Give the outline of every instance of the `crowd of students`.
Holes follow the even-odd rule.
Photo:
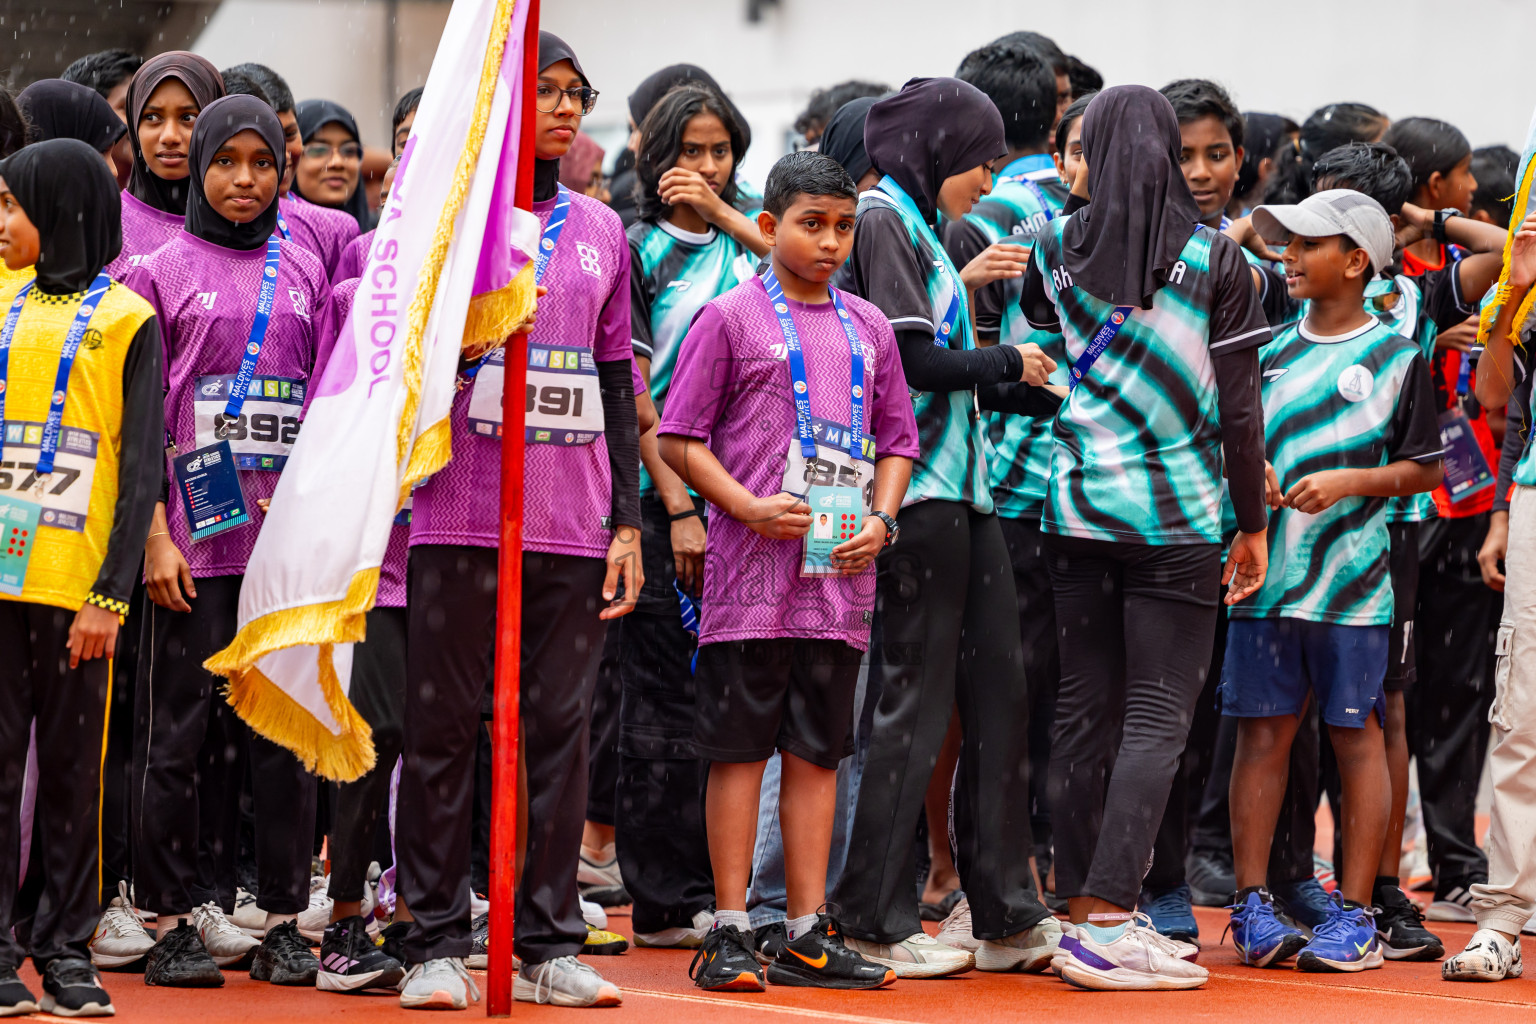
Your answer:
[[[623,996],[585,957],[626,952],[602,908],[630,905],[635,947],[696,949],[689,975],[702,990],[761,991],[767,983],[855,990],[970,971],[1044,972],[1091,990],[1195,989],[1207,981],[1194,905],[1225,906],[1243,964],[1343,973],[1447,955],[1427,920],[1477,922],[1471,943],[1442,963],[1446,980],[1514,978],[1535,905],[1536,458],[1526,454],[1529,394],[1519,309],[1536,280],[1536,216],[1507,235],[1518,156],[1502,146],[1475,151],[1453,125],[1339,102],[1296,122],[1239,108],[1210,80],[1114,86],[1040,34],[1018,31],[970,52],[952,76],[819,90],[796,125],[807,145],[775,162],[759,192],[739,174],[750,126],[709,73],[687,63],[656,71],[627,100],[633,135],[612,169],[580,127],[600,92],[568,43],[540,34],[533,200],[543,231],[529,365],[569,356],[582,444],[530,443],[525,456],[520,861],[515,910],[516,1000],[614,1006]],[[379,763],[358,781],[332,786],[241,722],[202,663],[234,638],[243,571],[367,263],[394,167],[333,101],[298,101],[275,70],[253,63],[220,71],[196,54],[102,51],[0,103],[0,649],[0,1013],[112,1014],[101,970],[140,970],[146,985],[219,987],[226,971],[334,992],[397,988],[404,1007],[465,1009],[487,955],[486,812],[499,523],[500,379],[466,362],[450,419],[452,456],[397,520],[351,675],[351,699],[372,729]],[[190,515],[192,471],[225,452],[252,507],[216,529]],[[1432,877],[1427,916],[1401,886],[1405,821],[1421,813]],[[1473,805],[1486,755],[1494,787],[1486,856],[1476,840]],[[1314,860],[1314,813],[1326,795],[1336,824],[1332,861]],[[399,158],[422,96],[414,89],[395,108],[390,149]],[[30,954],[43,996],[16,972]]]

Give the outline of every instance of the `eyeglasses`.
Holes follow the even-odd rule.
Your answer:
[[[363,155],[363,149],[358,143],[352,142],[343,143],[339,146],[333,146],[323,142],[311,142],[304,146],[302,152],[304,157],[313,160],[327,160],[332,153],[338,153],[342,160],[348,162],[359,162]]]
[[[562,90],[547,84],[541,83],[536,86],[535,106],[540,113],[553,113],[560,107],[562,97],[569,97],[583,115],[590,114],[595,107],[599,91],[586,86]]]

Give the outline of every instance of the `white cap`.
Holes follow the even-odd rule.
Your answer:
[[[1296,205],[1259,206],[1253,212],[1251,221],[1264,239],[1287,242],[1291,236],[1316,237],[1346,235],[1367,252],[1373,274],[1381,272],[1391,263],[1395,248],[1395,237],[1390,217],[1378,202],[1365,194],[1349,189],[1330,189],[1313,194]]]

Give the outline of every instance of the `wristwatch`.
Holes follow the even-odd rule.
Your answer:
[[[900,528],[895,518],[883,512],[875,511],[873,515],[885,524],[887,532],[883,547],[888,547],[894,544],[898,537]]]
[[[1450,218],[1463,216],[1461,211],[1455,208],[1445,208],[1435,211],[1433,225],[1433,238],[1442,245],[1446,244],[1445,224]]]

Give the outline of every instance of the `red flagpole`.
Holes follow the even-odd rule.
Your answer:
[[[500,486],[501,522],[499,550],[495,683],[494,752],[490,865],[490,904],[487,992],[487,1015],[494,1017],[509,1017],[512,1004],[512,973],[513,897],[517,844],[520,633],[522,608],[522,549],[526,364],[526,335],[514,335],[507,341],[503,402],[502,468]],[[538,69],[539,0],[518,0],[530,4],[524,39],[522,75],[524,84],[519,153],[514,203],[520,209],[532,210],[535,111],[534,98]]]

